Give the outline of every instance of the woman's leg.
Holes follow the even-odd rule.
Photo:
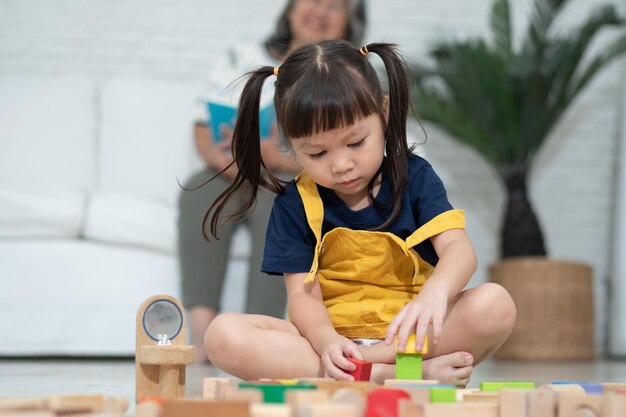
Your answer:
[[[423,371],[424,379],[434,379],[459,385],[466,385],[473,367],[493,354],[506,339],[512,330],[516,317],[515,305],[507,291],[499,285],[490,282],[462,292],[449,304],[447,313],[444,319],[440,341],[437,345],[430,344],[429,353],[424,356]],[[362,350],[367,359],[376,363],[391,364],[395,362],[396,349],[394,344],[388,346],[381,343]],[[394,378],[395,370],[387,366],[379,366],[380,378]],[[432,334],[428,337],[432,341]]]
[[[206,333],[204,344],[208,357],[213,364],[222,370],[235,376],[247,380],[263,378],[286,379],[305,377],[318,377],[323,376],[323,367],[319,357],[307,340],[301,336],[295,326],[288,321],[267,316],[232,313],[224,313],[215,318],[210,325]]]
[[[218,310],[228,257],[231,237],[235,225],[228,224],[220,230],[220,240],[206,241],[202,235],[202,219],[211,202],[227,187],[228,181],[220,177],[197,189],[181,191],[179,202],[178,237],[178,248],[182,289],[182,301],[187,310],[191,328],[191,342],[196,348],[196,362],[206,361],[203,346],[204,335],[209,324],[216,315]],[[205,182],[215,174],[211,171],[206,170],[196,174],[190,178],[184,186],[188,189],[192,189]]]
[[[265,242],[265,236],[273,202],[274,194],[264,191],[258,194],[255,208],[248,218],[247,222],[251,235],[251,253],[249,261],[248,286],[246,300],[246,313],[267,315],[278,318],[284,318],[287,297],[283,276],[270,276],[260,272],[261,265],[263,258]]]

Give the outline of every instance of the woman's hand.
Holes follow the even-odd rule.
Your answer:
[[[346,373],[344,370],[351,371],[355,370],[356,366],[345,358],[349,357],[356,358],[361,360],[365,359],[355,343],[347,338],[339,335],[335,333],[325,341],[325,347],[322,351],[321,356],[322,363],[324,367],[326,376],[327,375],[338,380],[354,381],[354,377]]]
[[[275,123],[271,125],[270,137],[262,138],[260,143],[262,157],[265,164],[268,169],[273,172],[278,171],[282,171],[294,173],[298,173],[301,169],[295,162],[295,158],[291,157],[285,152],[280,150],[279,133],[277,125]]]
[[[390,324],[385,338],[385,342],[388,346],[393,342],[396,334],[398,334],[398,340],[397,351],[402,353],[405,349],[407,340],[411,333],[415,333],[416,337],[416,343],[415,350],[419,352],[423,349],[423,344],[427,331],[429,325],[432,324],[433,334],[433,344],[437,344],[440,338],[443,321],[447,310],[449,291],[445,288],[437,286],[430,286],[425,285],[417,296],[403,307]]]
[[[195,126],[194,134],[197,148],[207,166],[214,171],[219,172],[229,166],[234,160],[232,154],[232,137],[233,131],[230,127],[223,125],[220,130],[223,139],[216,143],[211,130],[208,126],[199,124]],[[222,174],[230,179],[234,179],[238,171],[237,166],[233,164]]]

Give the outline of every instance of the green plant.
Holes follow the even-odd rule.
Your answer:
[[[451,134],[453,138],[474,148],[493,166],[507,191],[507,204],[501,234],[501,257],[535,255],[546,256],[542,232],[527,195],[527,180],[534,156],[567,108],[595,75],[611,61],[626,51],[626,36],[623,36],[590,59],[585,54],[594,36],[607,25],[624,26],[625,22],[611,5],[598,7],[581,26],[569,33],[555,30],[553,23],[566,4],[568,0],[536,0],[528,28],[519,48],[514,49],[508,0],[495,0],[491,8],[490,23],[493,39],[491,43],[481,39],[441,43],[430,52],[435,61],[432,68],[413,67],[417,83],[413,91],[413,98],[421,118],[432,122]]]

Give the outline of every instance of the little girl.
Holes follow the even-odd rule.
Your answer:
[[[403,351],[410,333],[416,334],[416,350],[420,350],[426,333],[433,342],[423,364],[424,378],[465,386],[475,365],[493,353],[509,335],[516,318],[515,306],[507,292],[495,283],[463,290],[476,268],[475,252],[465,232],[464,212],[452,209],[440,180],[428,162],[412,153],[407,144],[406,125],[409,100],[406,66],[392,44],[372,43],[358,50],[343,41],[327,41],[295,50],[280,67],[263,67],[249,74],[240,102],[240,110],[233,137],[233,153],[239,171],[233,184],[210,206],[211,232],[216,238],[222,212],[237,189],[246,192],[239,208],[227,218],[237,220],[253,207],[259,186],[277,193],[268,227],[262,271],[284,275],[288,296],[289,321],[259,315],[223,314],[213,321],[204,337],[207,356],[218,368],[243,379],[273,378],[280,379],[329,376],[341,380],[352,380],[345,370],[355,369],[346,356],[373,361],[372,379],[379,382],[395,375],[395,351]],[[259,133],[259,102],[265,78],[275,75],[275,103],[278,125],[303,172],[294,181],[284,184],[270,174],[261,160]],[[385,96],[374,68],[367,59],[368,52],[380,56],[387,72],[389,95]]]

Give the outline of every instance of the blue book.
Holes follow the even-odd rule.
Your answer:
[[[234,128],[237,112],[237,106],[215,101],[207,101],[207,107],[210,118],[210,122],[213,135],[215,142],[218,143],[224,139],[220,132],[220,127],[224,124]],[[259,116],[260,130],[260,138],[265,139],[270,136],[271,126],[275,121],[276,115],[273,102],[261,107]]]

